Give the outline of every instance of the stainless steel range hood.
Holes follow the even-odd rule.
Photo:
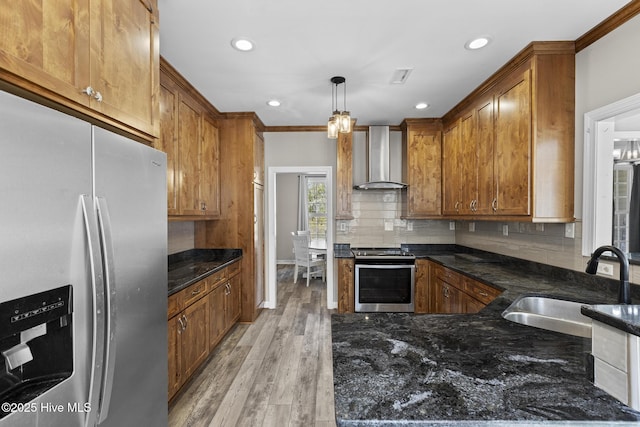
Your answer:
[[[367,147],[367,178],[366,182],[354,186],[355,189],[364,190],[387,189],[399,189],[406,188],[407,184],[391,181],[390,176],[390,143],[389,126],[370,126],[369,129]]]

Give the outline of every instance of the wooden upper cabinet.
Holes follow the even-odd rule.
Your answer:
[[[90,86],[102,95],[100,102],[95,96],[91,98],[91,106],[105,115],[142,131],[150,136],[157,136],[159,131],[158,95],[159,87],[159,33],[156,0],[105,0],[95,1],[91,0],[91,77]]]
[[[531,133],[531,119],[530,69],[526,71],[513,80],[506,82],[496,96],[495,136],[496,140],[495,163],[496,191],[496,199],[494,203],[494,209],[497,214],[504,215],[530,215],[530,210],[531,146],[532,142]]]
[[[160,88],[160,112],[161,122],[160,137],[156,142],[155,148],[167,154],[167,207],[169,216],[179,214],[178,198],[179,180],[179,167],[178,163],[179,155],[177,120],[178,114],[178,92],[175,86],[163,82]]]
[[[459,120],[445,130],[443,136],[442,165],[443,184],[442,191],[442,207],[444,215],[459,215],[462,203],[461,164],[461,132]]]
[[[167,176],[168,214],[171,219],[217,219],[221,213],[220,164],[220,138],[217,111],[202,100],[200,96],[164,59],[161,65],[160,105],[161,121],[160,137],[154,146],[167,154]]]
[[[402,148],[402,179],[408,185],[402,194],[404,199],[402,216],[406,218],[424,218],[441,217],[441,187],[442,183],[441,168],[442,142],[442,129],[440,120],[427,119],[412,120],[406,119],[401,126],[403,131]]]
[[[200,163],[200,196],[204,215],[208,217],[218,217],[220,214],[220,147],[219,132],[216,121],[204,113],[202,117],[202,135]]]
[[[353,176],[353,132],[348,133],[339,133],[336,142],[337,146],[336,189],[337,194],[336,199],[337,204],[336,209],[336,219],[353,219],[352,208]]]
[[[474,134],[477,166],[475,179],[476,181],[476,201],[474,214],[481,215],[488,215],[492,213],[492,205],[494,198],[495,191],[494,168],[494,136],[493,97],[479,101],[475,109],[475,132]]]
[[[450,217],[476,217],[480,219],[509,220],[540,222],[569,222],[574,220],[574,153],[575,51],[573,42],[534,42],[521,51],[518,55],[442,118],[445,129],[443,141],[443,214]]]
[[[476,138],[476,116],[473,110],[460,119],[460,136],[459,149],[460,151],[458,160],[460,169],[459,173],[460,185],[461,189],[460,194],[460,204],[459,209],[462,214],[472,214],[476,212],[477,200],[478,180],[477,178],[479,165],[478,162]]]
[[[0,0],[0,78],[22,88],[138,137],[150,141],[159,134],[159,49],[158,14],[155,0],[71,0],[49,1],[39,0],[27,1]]]
[[[193,215],[197,216],[201,215],[200,186],[200,156],[201,140],[200,117],[201,111],[199,105],[194,101],[188,97],[181,94],[178,109],[179,166],[179,214],[188,216]]]

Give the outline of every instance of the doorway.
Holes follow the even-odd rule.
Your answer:
[[[333,182],[331,166],[292,166],[288,167],[268,167],[267,196],[267,208],[266,212],[267,232],[265,237],[267,256],[267,282],[264,308],[276,309],[277,300],[277,249],[278,239],[290,238],[290,231],[284,230],[278,231],[278,176],[283,174],[304,175],[311,175],[325,179],[326,197],[326,245],[327,251],[326,256],[327,262],[326,269],[327,305],[329,309],[337,308],[337,302],[335,297],[333,263],[334,216],[333,209]],[[291,196],[297,198],[297,194]]]

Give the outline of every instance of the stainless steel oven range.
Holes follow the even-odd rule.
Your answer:
[[[352,249],[355,259],[355,312],[414,312],[415,255],[396,248],[385,248],[381,249],[369,248]]]

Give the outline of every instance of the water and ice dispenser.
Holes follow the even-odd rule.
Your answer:
[[[67,285],[55,289],[0,303],[0,402],[27,403],[70,376],[73,370],[72,315],[72,285]],[[8,414],[0,410],[0,419]]]

